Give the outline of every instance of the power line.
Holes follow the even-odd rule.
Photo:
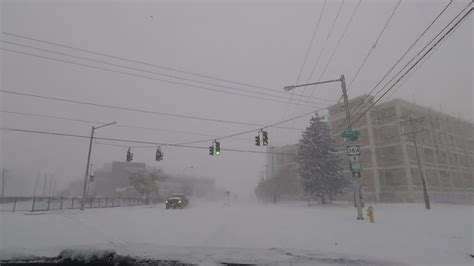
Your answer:
[[[125,75],[137,77],[164,82],[177,85],[181,85],[200,89],[205,90],[212,91],[220,93],[227,94],[256,99],[273,102],[286,104],[287,102],[274,99],[270,99],[256,96],[241,94],[233,92],[216,89],[178,82],[156,78],[144,75],[137,74],[116,70],[111,69],[103,67],[86,64],[76,62],[72,61],[66,60],[30,53],[4,48],[0,48],[0,49],[5,51],[36,57],[64,63],[97,69],[109,72],[119,73]]]
[[[334,27],[342,9],[344,4],[345,0],[343,0],[340,5],[335,17],[333,21],[328,34],[325,40],[322,48],[310,73],[310,75],[307,79],[306,83],[310,82],[309,81],[312,77],[316,68],[319,63],[320,59],[322,55],[325,50],[327,43],[334,29]],[[303,95],[305,95],[307,87],[303,87]],[[292,103],[293,98],[292,100],[293,93],[288,103]],[[310,98],[314,96],[312,92],[310,97]],[[299,103],[298,99],[296,103]]]
[[[334,19],[331,28],[330,26],[330,30],[325,40],[323,47],[320,52],[313,67],[311,71],[311,73],[307,80],[308,83],[311,79],[318,64],[322,54],[325,50],[327,43],[327,42],[332,34],[334,27],[342,9],[344,4],[345,0],[343,0],[337,12],[335,19]]]
[[[84,52],[114,59],[147,66],[180,73],[194,76],[204,78],[225,82],[243,86],[261,89],[274,92],[280,93],[282,91],[265,87],[242,82],[235,81],[198,73],[187,71],[185,71],[165,66],[158,65],[146,62],[141,61],[118,56],[108,54],[87,49],[80,48],[55,42],[38,39],[23,35],[2,31],[3,34],[19,38],[38,42],[56,46]],[[315,98],[314,99],[328,100],[330,99]],[[305,97],[304,95],[294,94],[296,95]]]
[[[126,111],[144,113],[165,116],[181,118],[199,120],[203,121],[223,123],[228,124],[232,124],[246,126],[255,126],[260,127],[266,125],[260,124],[226,120],[201,117],[188,115],[176,114],[146,110],[119,106],[113,105],[101,104],[89,102],[56,97],[46,96],[28,93],[23,93],[5,90],[0,90],[0,92],[8,94],[15,95],[30,97],[49,100],[78,104],[104,108],[108,108],[113,109]],[[297,128],[287,127],[279,127],[277,128],[296,130],[300,131],[301,129]]]
[[[106,124],[110,122],[88,120],[72,118],[61,116],[56,116],[40,114],[33,113],[15,112],[17,111],[0,110],[0,113],[2,113],[18,115],[34,117],[39,117],[53,119],[84,123],[91,124]],[[120,127],[125,128],[140,129],[154,131],[160,131],[186,134],[193,135],[197,135],[209,137],[217,137],[217,135],[213,135],[196,132],[177,130],[159,128],[149,127],[145,127],[133,125],[122,124],[118,124],[110,125],[113,127]]]
[[[354,9],[348,22],[345,26],[343,32],[337,42],[336,46],[331,55],[321,74],[318,79],[318,81],[320,81],[325,73],[327,71],[328,67],[332,61],[332,60],[346,33],[362,1],[363,0],[359,0],[358,4],[357,5]],[[311,97],[313,96],[314,90],[313,90],[310,96]]]
[[[348,89],[350,89],[351,88],[353,83],[356,79],[370,56],[377,46],[378,43],[383,34],[391,21],[401,3],[401,0],[398,1],[398,2],[392,11],[391,15],[390,15],[382,29],[371,48],[369,50],[366,56],[357,70],[351,81],[349,82]]]
[[[295,85],[298,84],[305,65],[310,51],[312,47],[313,42],[320,24],[325,8],[326,8],[327,0],[325,0],[315,27],[311,41],[309,46],[308,47],[303,63],[298,74],[298,76]],[[290,104],[293,103],[293,99],[294,95],[297,95],[294,90],[291,93],[289,98],[285,109],[285,113],[283,113],[281,118],[283,119],[284,118],[286,113],[288,113]],[[305,94],[305,87],[302,94],[303,97]],[[297,101],[298,104],[300,99],[301,100],[302,99],[300,97]]]
[[[273,97],[281,99],[287,99],[283,96],[276,95],[255,91],[228,86],[218,84],[180,77],[178,76],[165,74],[140,68],[137,68],[124,65],[116,64],[108,62],[102,60],[98,60],[85,57],[77,56],[69,54],[36,47],[17,43],[13,42],[0,40],[0,42],[6,43],[8,44],[36,50],[49,53],[70,57],[78,59],[90,61],[113,66],[118,67],[130,69],[136,71],[152,74],[168,77],[180,80],[188,81],[198,83],[224,88],[236,91],[242,91],[247,93],[251,93],[260,95]],[[317,102],[307,101],[302,101],[303,103],[318,104]],[[173,81],[163,80],[160,79],[159,81],[175,83]],[[285,94],[285,92],[277,91],[280,93]],[[184,86],[188,86],[191,84],[187,84]]]
[[[434,54],[436,50],[440,48],[441,46],[447,39],[443,39],[440,43],[440,45],[434,48],[432,52],[430,53],[421,61],[419,65],[414,68],[412,72],[408,74],[404,81],[396,88],[393,91],[387,98],[386,101],[387,101],[402,87],[403,87],[406,82],[410,80],[411,76],[419,69],[420,69],[423,64]],[[452,3],[452,0],[449,2]]]
[[[299,81],[305,65],[307,61],[309,54],[310,51],[312,47],[313,42],[320,24],[322,16],[324,12],[327,2],[327,0],[325,0],[322,8],[320,13],[314,30],[312,36],[311,40],[305,54],[304,60],[299,71],[295,85],[298,84]]]
[[[94,137],[94,139],[100,140],[120,142],[129,143],[146,144],[159,146],[166,147],[188,148],[199,149],[208,149],[208,147],[195,146],[175,144],[171,144],[158,142],[147,141],[124,139],[112,138],[98,137]],[[44,131],[24,129],[3,127],[0,127],[0,131],[1,130],[16,132],[20,132],[34,134],[52,135],[56,136],[71,137],[86,139],[90,139],[90,136],[73,134],[57,132]],[[244,150],[228,148],[221,148],[221,150],[228,151],[248,153],[269,154],[295,155],[297,154],[281,153],[276,153],[259,151],[249,150]]]
[[[352,126],[353,125],[362,117],[381,100],[385,95],[401,81],[415,66],[433,50],[438,44],[452,32],[456,29],[459,24],[473,11],[472,7],[468,12],[463,15],[452,27],[425,52],[414,64],[387,89],[378,99],[374,102],[363,112],[359,115],[357,119],[352,122]],[[450,21],[450,23],[448,25],[452,23]]]
[[[365,98],[358,104],[354,110],[362,109],[368,104],[363,102],[368,99],[375,90],[401,61],[426,33],[441,16],[453,2],[451,0],[440,12],[435,18],[416,39],[392,66],[369,92]],[[409,61],[409,62],[402,67],[381,89],[378,90],[374,96],[378,95],[387,85],[395,79],[395,77],[399,75],[415,58],[422,53],[424,49],[430,45],[454,20],[465,10],[471,5],[469,3],[460,13],[452,19],[450,23],[449,23],[432,39],[414,56]]]

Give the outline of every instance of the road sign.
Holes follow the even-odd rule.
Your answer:
[[[347,148],[347,154],[350,156],[356,155],[360,155],[361,154],[360,150],[360,146],[356,144],[351,144],[353,145],[348,145]]]
[[[351,165],[351,171],[353,172],[360,173],[362,169],[362,167],[360,163],[361,162],[352,162]]]
[[[347,131],[343,131],[341,135],[342,137],[349,138],[357,137],[361,134],[359,133],[361,132],[353,130],[351,131],[345,130]]]

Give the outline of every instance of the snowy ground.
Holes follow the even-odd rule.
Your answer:
[[[473,254],[474,206],[467,206],[435,204],[430,212],[425,210],[421,204],[381,204],[371,205],[375,208],[376,224],[355,220],[355,209],[349,204],[307,207],[304,203],[294,203],[271,205],[234,204],[230,207],[215,203],[194,203],[190,208],[182,210],[165,210],[162,206],[146,207],[127,207],[103,209],[91,209],[84,212],[73,210],[38,213],[20,212],[16,213],[0,212],[0,260],[16,254],[55,256],[64,248],[102,248],[115,249],[118,253],[166,259],[179,259],[189,262],[225,261],[287,265],[291,264],[324,265],[380,264],[439,265],[472,265],[474,261],[468,254]]]

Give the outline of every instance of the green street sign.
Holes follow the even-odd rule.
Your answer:
[[[356,172],[360,173],[362,171],[362,167],[360,162],[354,162],[352,163],[351,164],[351,170],[352,172]]]
[[[359,131],[354,131],[356,130],[351,131],[345,130],[347,131],[342,132],[341,136],[346,138],[350,138],[357,137],[361,134],[360,133]]]

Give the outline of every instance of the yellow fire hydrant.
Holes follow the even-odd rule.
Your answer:
[[[370,205],[367,210],[367,215],[370,223],[374,223],[374,210]]]

